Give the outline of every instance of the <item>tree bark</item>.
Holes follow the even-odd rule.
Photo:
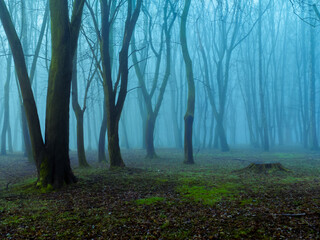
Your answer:
[[[155,120],[153,116],[148,116],[146,123],[146,134],[145,138],[146,144],[146,149],[147,153],[146,158],[150,158],[151,159],[157,156],[155,152],[154,145],[154,136]]]
[[[119,143],[119,121],[115,119],[111,119],[107,122],[109,122],[108,127],[108,149],[110,161],[110,166],[111,168],[118,167],[125,167],[124,161],[123,160],[121,154]]]
[[[187,78],[188,88],[187,110],[184,118],[185,124],[184,150],[184,163],[189,164],[193,164],[194,162],[193,155],[192,134],[193,122],[194,118],[195,98],[195,86],[194,82],[192,65],[192,61],[189,54],[186,35],[186,26],[188,14],[190,8],[191,0],[185,0],[185,4],[183,12],[181,17],[180,38],[183,56],[185,64]]]
[[[72,105],[76,118],[77,124],[76,122],[77,128],[77,150],[79,167],[84,168],[89,167],[89,165],[86,159],[86,157],[84,145],[84,129],[83,122],[85,109],[81,109],[81,108],[78,101],[78,89],[77,68],[77,54],[76,52],[73,61],[72,85]]]
[[[29,131],[28,129],[28,125],[27,123],[25,109],[23,104],[20,105],[21,115],[22,133],[25,150],[24,148],[24,156],[28,158],[28,161],[33,162],[32,148],[31,144]]]
[[[22,102],[21,105],[21,121],[22,133],[24,145],[24,154],[28,159],[31,163],[33,161],[32,152],[32,148],[30,140],[30,134],[29,134],[27,121],[25,113]],[[25,53],[28,54],[28,49],[29,45],[28,40],[28,24],[26,14],[26,5],[25,1],[21,0],[21,37],[22,47]],[[27,59],[25,59],[27,66],[28,64]]]
[[[107,112],[106,107],[104,107],[103,112],[103,117],[100,129],[99,139],[98,150],[98,161],[101,162],[107,162],[107,160],[105,148],[105,143],[107,128]]]
[[[85,112],[81,111],[76,114],[77,124],[77,146],[78,156],[79,166],[83,168],[89,167],[89,165],[86,159],[86,157],[84,145],[84,132],[83,121],[84,113]]]
[[[73,7],[73,12],[70,23],[69,18],[68,0],[50,0],[51,22],[52,54],[48,86],[46,116],[45,144],[42,137],[39,119],[33,94],[22,47],[6,6],[4,0],[0,0],[0,18],[6,33],[10,45],[14,60],[20,87],[31,139],[33,154],[37,166],[38,174],[38,186],[45,188],[49,187],[59,188],[65,183],[67,184],[76,182],[76,179],[71,170],[69,155],[69,111],[70,93],[72,70],[72,61],[77,45],[84,2],[83,0],[75,0]]]

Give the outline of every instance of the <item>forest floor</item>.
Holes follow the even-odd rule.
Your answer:
[[[60,190],[47,193],[42,193],[34,187],[35,175],[35,167],[18,154],[0,158],[0,239],[272,239],[320,239],[320,153],[284,151],[265,153],[254,151],[235,150],[228,153],[223,153],[216,151],[201,151],[195,156],[196,165],[183,165],[183,151],[163,149],[158,151],[159,158],[151,160],[145,159],[143,150],[124,150],[123,156],[128,168],[110,171],[106,165],[97,163],[95,154],[87,154],[92,168],[84,170],[77,168],[75,153],[70,154],[75,173],[79,180],[77,184],[66,186]],[[263,173],[238,172],[234,171],[246,167],[253,162],[270,163],[279,162],[291,172],[270,171]]]

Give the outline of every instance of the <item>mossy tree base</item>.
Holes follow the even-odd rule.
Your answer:
[[[290,172],[290,170],[284,167],[283,167],[281,163],[251,163],[250,165],[243,169],[236,171],[237,172],[248,172],[261,174],[264,173],[285,172]]]

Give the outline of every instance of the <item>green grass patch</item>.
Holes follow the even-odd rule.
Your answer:
[[[244,199],[240,201],[240,205],[242,206],[249,205],[255,205],[259,202],[257,200],[250,198],[246,199]]]
[[[150,205],[155,204],[161,202],[162,202],[166,199],[162,197],[149,197],[147,198],[139,199],[135,201],[137,203],[135,204],[142,205]]]
[[[184,198],[190,200],[197,202],[199,202],[206,205],[213,205],[218,202],[222,200],[222,198],[231,199],[235,198],[233,196],[238,194],[239,184],[230,183],[226,183],[216,187],[196,186],[183,185],[178,187],[177,191],[183,194]]]
[[[288,176],[284,178],[280,180],[279,179],[279,183],[284,184],[291,184],[300,182],[308,180],[310,181],[312,179],[308,178],[296,177],[292,176]]]

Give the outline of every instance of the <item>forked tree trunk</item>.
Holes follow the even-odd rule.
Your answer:
[[[133,8],[133,1],[128,1],[127,6],[127,13],[121,49],[119,55],[119,66],[117,80],[113,83],[112,70],[112,56],[110,53],[110,33],[112,26],[112,12],[110,12],[112,5],[116,4],[116,1],[100,1],[101,7],[101,20],[102,24],[101,35],[99,30],[98,32],[100,40],[100,48],[102,64],[105,99],[105,108],[107,115],[108,148],[111,168],[116,167],[124,167],[125,165],[122,159],[119,144],[119,123],[125,100],[127,95],[128,79],[128,52],[131,39],[137,20],[139,16],[142,3],[142,0],[138,0],[136,3],[135,8]]]
[[[165,91],[167,86],[171,71],[171,30],[174,22],[176,18],[176,14],[174,12],[173,6],[171,6],[171,11],[168,11],[169,2],[166,1],[163,9],[164,13],[163,17],[164,19],[164,23],[162,27],[163,32],[160,37],[162,41],[163,35],[164,32],[166,40],[165,42],[166,46],[166,64],[164,77],[163,77],[157,100],[153,103],[153,99],[159,79],[159,73],[161,64],[163,45],[161,42],[159,51],[156,51],[152,46],[152,51],[156,57],[155,72],[153,78],[152,87],[150,91],[147,90],[146,81],[145,82],[144,72],[145,66],[140,66],[137,58],[135,42],[135,37],[132,38],[133,57],[133,61],[135,68],[136,74],[138,78],[141,88],[143,97],[146,107],[147,112],[145,128],[145,141],[146,149],[147,153],[146,158],[152,158],[156,157],[154,145],[154,133],[155,125],[162,103]],[[148,28],[148,24],[144,24],[145,30],[146,32]],[[145,43],[147,43],[147,35],[145,35]],[[149,39],[152,39],[151,34]],[[151,40],[150,43],[153,47]]]

